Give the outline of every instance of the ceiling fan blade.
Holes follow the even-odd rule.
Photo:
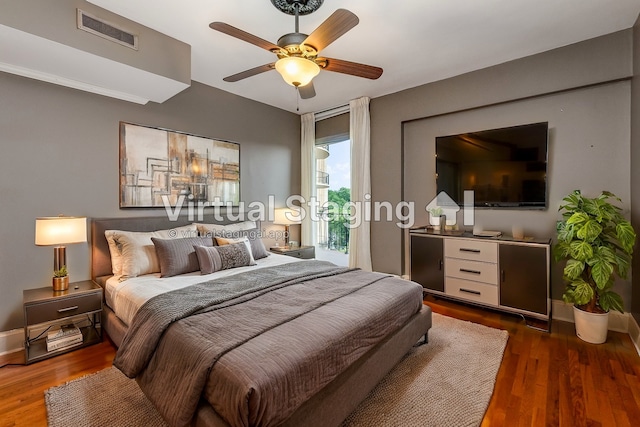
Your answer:
[[[275,63],[269,63],[250,69],[244,71],[224,78],[223,80],[227,82],[236,82],[243,79],[265,72],[270,70],[275,69]]]
[[[357,16],[351,12],[345,9],[338,9],[307,37],[303,43],[303,44],[312,46],[318,51],[320,51],[358,24],[359,20]]]
[[[383,69],[378,67],[342,60],[331,58],[318,58],[317,62],[321,63],[325,61],[326,65],[322,68],[325,70],[371,79],[377,79],[383,74]]]
[[[242,30],[222,22],[213,22],[208,25],[209,27],[215,30],[244,41],[269,51],[274,52],[278,52],[282,50],[279,46]]]
[[[304,86],[299,86],[298,89],[301,99],[308,99],[312,98],[316,96],[315,87],[314,89],[313,81],[311,81],[311,82]]]

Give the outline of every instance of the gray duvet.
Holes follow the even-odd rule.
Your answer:
[[[273,426],[285,421],[298,407],[321,389],[367,351],[420,310],[422,303],[422,288],[414,283],[386,275],[342,268],[320,261],[303,261],[276,267],[261,269],[191,286],[152,298],[139,309],[113,363],[128,376],[136,378],[140,386],[170,425],[177,426],[188,425],[201,397],[205,398],[220,416],[233,426]]]

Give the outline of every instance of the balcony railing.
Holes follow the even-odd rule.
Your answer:
[[[317,173],[317,177],[316,184],[320,186],[329,186],[329,174],[326,172],[320,171],[316,171]]]

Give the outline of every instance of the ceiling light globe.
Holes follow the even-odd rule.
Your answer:
[[[320,67],[313,61],[300,57],[286,57],[278,60],[275,65],[276,70],[280,73],[286,83],[296,87],[307,85],[320,72]]]

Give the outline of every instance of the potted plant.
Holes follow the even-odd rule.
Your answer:
[[[563,203],[558,210],[562,212],[563,220],[557,223],[557,243],[554,248],[555,261],[567,261],[562,274],[567,285],[563,295],[563,301],[574,304],[574,315],[577,335],[585,341],[593,343],[602,343],[606,341],[608,324],[608,314],[610,310],[623,311],[623,302],[621,296],[612,290],[616,277],[626,279],[636,238],[636,234],[629,221],[622,216],[621,208],[611,203],[609,199],[622,200],[608,191],[604,191],[596,198],[585,198],[578,189],[563,199]]]
[[[62,266],[59,270],[54,270],[54,274],[52,286],[54,291],[60,291],[67,290],[69,286],[69,279],[67,270],[66,266]]]
[[[435,207],[429,208],[428,211],[430,215],[430,224],[433,226],[434,230],[439,230],[441,226],[440,218],[443,213],[443,209],[441,207],[437,206]]]

